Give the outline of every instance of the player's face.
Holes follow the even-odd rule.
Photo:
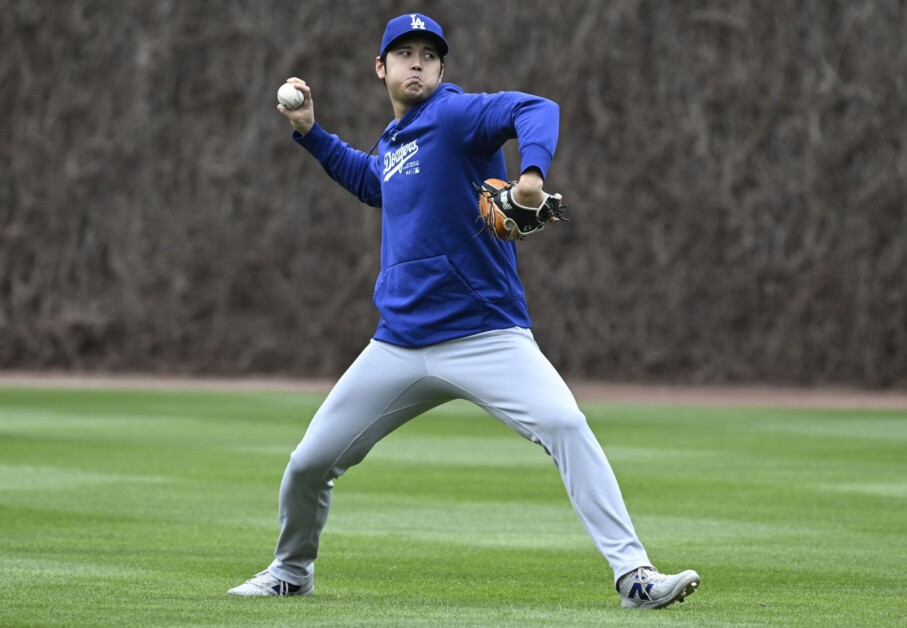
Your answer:
[[[379,78],[384,80],[393,103],[408,108],[428,98],[440,84],[443,76],[443,67],[437,46],[430,37],[417,35],[405,38],[388,50],[385,63],[376,62],[376,71]]]

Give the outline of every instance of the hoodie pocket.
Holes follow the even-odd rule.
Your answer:
[[[435,337],[440,333],[472,333],[481,328],[483,320],[483,302],[446,255],[442,255],[399,263],[384,270],[377,282],[374,301],[386,324],[395,334],[415,344],[425,339]]]

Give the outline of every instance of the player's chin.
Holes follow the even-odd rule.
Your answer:
[[[405,96],[415,102],[420,102],[430,97],[437,87],[437,85],[431,85],[419,82],[420,83],[407,86],[404,90]]]
[[[408,88],[403,91],[400,100],[410,105],[415,105],[425,100],[431,93],[424,89],[412,89]]]
[[[404,83],[403,88],[403,92],[410,94],[420,94],[426,91],[427,87],[422,81],[416,80],[411,80]]]

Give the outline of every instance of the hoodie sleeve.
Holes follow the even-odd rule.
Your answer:
[[[329,176],[363,202],[374,207],[381,207],[382,202],[378,158],[361,151],[354,149],[334,135],[329,134],[316,123],[308,133],[302,135],[294,131],[292,137],[294,141],[307,150],[316,158]]]
[[[521,159],[521,172],[535,165],[546,176],[555,152],[559,130],[559,106],[551,100],[520,92],[501,92],[494,94],[459,94],[448,99],[446,104],[449,108],[451,137],[456,138],[465,143],[468,150],[480,153],[497,151],[507,140],[517,138]]]

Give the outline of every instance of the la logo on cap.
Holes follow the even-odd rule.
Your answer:
[[[389,21],[383,35],[379,55],[383,57],[387,53],[389,48],[399,37],[416,32],[420,34],[431,35],[436,39],[438,51],[442,57],[448,53],[448,47],[440,25],[428,16],[420,13],[407,13],[394,18]]]

